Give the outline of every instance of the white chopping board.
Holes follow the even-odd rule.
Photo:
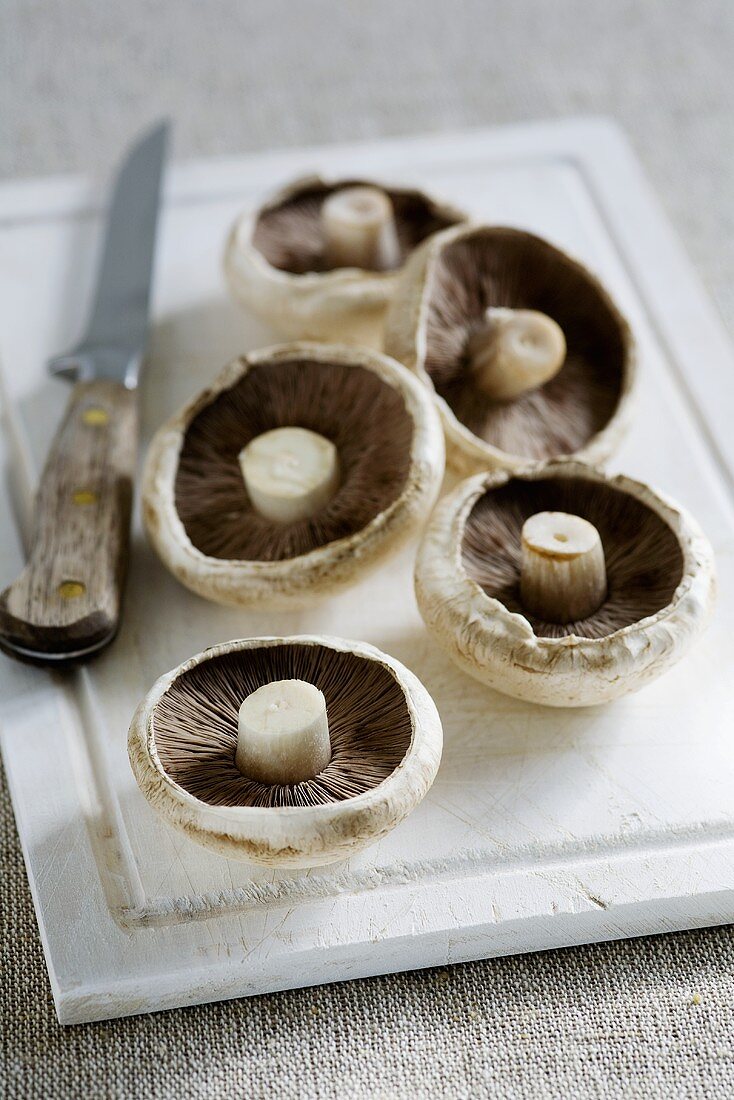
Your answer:
[[[219,267],[225,234],[234,216],[274,187],[311,170],[413,183],[442,192],[482,219],[530,228],[577,255],[602,277],[632,322],[640,344],[642,379],[634,428],[610,467],[651,481],[692,508],[716,547],[721,594],[714,626],[684,663],[637,695],[600,709],[546,710],[499,696],[456,671],[424,631],[411,593],[413,546],[362,584],[308,613],[255,615],[215,608],[181,588],[158,562],[137,525],[124,624],[117,642],[96,662],[62,678],[0,658],[1,743],[59,1019],[73,1023],[416,967],[734,921],[734,508],[734,357],[718,319],[666,224],[623,137],[605,120],[575,121],[282,153],[176,167],[168,182],[157,269],[152,349],[141,391],[144,437],[234,355],[274,340],[271,334],[227,302]],[[436,699],[444,724],[445,750],[439,776],[425,803],[385,840],[345,863],[308,872],[276,872],[214,856],[158,821],[135,785],[126,757],[126,731],[135,705],[157,676],[206,646],[232,637],[309,631],[367,639],[415,670]],[[0,187],[0,346],[7,492],[0,493],[0,584],[10,582],[22,563],[20,530],[28,523],[34,480],[68,392],[43,372],[44,358],[71,345],[82,330],[94,278],[104,187],[62,178]]]

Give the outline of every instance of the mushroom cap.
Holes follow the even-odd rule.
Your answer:
[[[396,286],[401,269],[379,272],[350,268],[324,269],[322,260],[323,242],[319,219],[322,204],[331,193],[347,187],[366,185],[364,180],[327,181],[315,176],[299,179],[281,190],[253,215],[242,215],[235,223],[228,238],[223,261],[231,295],[285,337],[296,339],[331,340],[381,348],[385,311]],[[463,213],[417,190],[389,186],[384,188],[393,203],[399,244],[404,258],[429,235],[466,218]]]
[[[417,373],[435,394],[447,437],[447,461],[462,476],[493,468],[521,469],[532,461],[544,461],[569,455],[595,464],[604,461],[616,448],[629,420],[635,371],[635,349],[629,326],[602,285],[583,265],[539,237],[519,229],[461,224],[435,235],[411,255],[391,304],[385,324],[384,350]],[[559,373],[544,385],[510,401],[494,401],[476,385],[468,368],[467,345],[489,306],[537,310],[553,318],[564,332],[568,355]]]
[[[644,484],[622,476],[609,478],[600,470],[569,459],[547,464],[536,464],[514,474],[507,471],[480,474],[466,480],[438,505],[426,530],[416,562],[415,583],[418,604],[425,623],[459,667],[492,688],[527,701],[555,706],[581,706],[603,703],[644,686],[678,660],[709,619],[716,594],[713,549],[693,518],[681,507]],[[563,625],[544,623],[523,611],[519,595],[521,526],[529,516],[543,510],[573,512],[598,528],[607,561],[608,595],[599,610],[585,621]]]
[[[156,433],[149,448],[143,479],[143,508],[147,531],[162,561],[186,587],[215,602],[245,607],[298,608],[346,586],[402,544],[426,517],[439,493],[444,465],[444,446],[440,422],[427,391],[414,376],[388,357],[363,349],[301,343],[277,346],[253,352],[229,364],[206,390],[191,400]],[[342,483],[328,504],[313,517],[290,524],[276,524],[255,512],[248,498],[239,464],[238,453],[252,438],[269,429],[289,425],[305,427],[332,440],[338,448]]]
[[[268,637],[230,641],[205,650],[159,678],[140,704],[130,726],[128,746],[132,769],[143,794],[160,815],[192,839],[226,856],[271,865],[299,867],[323,864],[343,859],[385,836],[422,800],[435,778],[442,751],[442,728],[435,705],[418,678],[400,663],[368,644],[323,636],[299,636],[287,638]],[[284,673],[315,683],[327,698],[333,757],[319,777],[294,786],[269,786],[244,777],[234,765],[238,708],[243,696]],[[362,791],[349,797],[339,797],[339,775],[362,777]]]

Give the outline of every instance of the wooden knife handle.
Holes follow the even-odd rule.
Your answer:
[[[50,449],[37,494],[29,561],[18,579],[0,594],[0,646],[12,655],[45,664],[84,659],[111,642],[117,630],[127,568],[133,479],[137,452],[137,414],[135,393],[112,381],[100,380],[76,383],[63,422]]]

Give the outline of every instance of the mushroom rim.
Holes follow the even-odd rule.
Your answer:
[[[348,186],[377,186],[390,195],[419,196],[432,213],[454,219],[458,225],[466,223],[468,214],[441,197],[432,195],[421,188],[347,177],[337,179],[313,174],[301,177],[282,187],[263,203],[237,217],[228,236],[224,253],[224,264],[226,269],[233,253],[239,249],[247,250],[251,261],[263,277],[269,278],[285,287],[324,288],[325,284],[346,285],[360,284],[360,291],[365,297],[365,305],[384,304],[386,295],[402,274],[410,255],[434,234],[430,235],[418,242],[406,255],[401,266],[385,271],[377,271],[355,267],[339,267],[323,271],[289,272],[270,263],[254,242],[254,233],[261,214],[274,210],[309,187],[322,187],[332,190]]]
[[[371,349],[344,345],[299,341],[276,344],[238,357],[225,366],[207,388],[195,396],[157,430],[150,445],[142,480],[146,527],[150,526],[148,509],[164,522],[175,538],[179,551],[196,566],[205,566],[209,575],[226,574],[231,580],[290,580],[294,568],[313,569],[333,559],[348,557],[384,529],[399,540],[398,516],[415,512],[417,503],[427,497],[426,512],[435,503],[440,491],[441,477],[436,475],[433,491],[425,473],[435,466],[443,471],[445,456],[440,421],[420,382],[397,360]],[[400,494],[385,508],[360,529],[302,554],[274,561],[212,557],[204,553],[191,541],[176,507],[176,475],[187,430],[197,415],[220,395],[230,389],[255,366],[291,361],[301,358],[349,368],[358,367],[374,373],[387,385],[399,392],[413,426],[408,473]],[[373,555],[380,556],[379,547],[374,547]]]
[[[551,657],[560,650],[572,649],[578,653],[591,655],[618,639],[646,633],[675,615],[701,577],[706,585],[715,580],[715,566],[713,552],[707,538],[693,517],[669,498],[644,483],[620,474],[610,477],[600,469],[569,457],[545,463],[533,463],[520,470],[486,471],[465,479],[441,503],[442,514],[435,513],[436,528],[443,516],[449,517],[442,532],[457,591],[462,589],[482,617],[478,625],[486,636],[512,635],[517,641]],[[549,477],[577,478],[608,485],[633,497],[656,514],[671,531],[680,547],[683,560],[681,578],[668,604],[656,612],[598,638],[587,638],[573,633],[556,638],[537,635],[528,619],[520,613],[511,611],[498,599],[487,594],[478,582],[469,576],[462,561],[462,542],[468,516],[475,504],[486,491],[500,487],[511,480],[543,480]],[[418,579],[424,543],[430,536],[432,524],[429,524],[418,554],[415,575]],[[710,596],[705,603],[710,606],[712,600]]]
[[[136,778],[147,789],[153,780],[159,793],[184,811],[236,826],[251,824],[259,827],[270,822],[306,827],[323,824],[339,818],[356,817],[382,803],[390,816],[397,800],[414,786],[422,798],[435,777],[440,762],[443,739],[441,722],[434,702],[424,685],[406,666],[368,643],[344,639],[329,635],[293,635],[236,639],[211,646],[188,659],[156,680],[136,709],[128,733],[129,758]],[[159,702],[176,680],[195,667],[233,652],[275,647],[281,645],[318,646],[372,660],[388,671],[402,692],[411,724],[411,738],[401,761],[389,775],[374,787],[353,797],[311,806],[233,806],[213,805],[197,797],[170,777],[160,761],[155,739],[154,720]],[[215,831],[201,817],[195,824],[196,831],[207,834]],[[426,784],[425,773],[428,768],[431,777]]]
[[[555,252],[558,257],[594,287],[604,302],[619,329],[624,356],[622,366],[619,397],[612,415],[606,424],[589,438],[583,447],[569,455],[548,456],[543,462],[558,461],[573,457],[592,463],[605,461],[614,450],[619,439],[626,430],[630,419],[632,400],[638,379],[638,359],[636,342],[629,323],[600,279],[583,262],[552,242],[532,232],[515,227],[474,221],[466,221],[436,233],[419,246],[425,249],[420,276],[413,330],[414,358],[412,369],[429,388],[438,408],[446,431],[452,443],[460,448],[466,459],[482,464],[506,465],[518,471],[533,461],[524,455],[504,451],[471,432],[455,414],[446,400],[437,393],[433,380],[425,367],[427,351],[427,315],[435,278],[435,269],[443,248],[457,240],[499,231],[521,237],[530,238]]]

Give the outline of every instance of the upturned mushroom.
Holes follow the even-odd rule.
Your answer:
[[[380,185],[359,180],[325,181],[316,176],[299,180],[281,190],[253,215],[240,216],[231,231],[225,251],[225,273],[233,297],[287,338],[328,340],[381,347],[385,311],[406,258],[419,243],[433,233],[465,219],[463,213],[416,190]]]
[[[320,636],[236,640],[207,649],[158,679],[139,706],[130,726],[128,745],[132,769],[143,794],[162,818],[193,840],[225,856],[275,866],[308,867],[344,859],[385,836],[419,804],[435,779],[441,756],[442,728],[433,700],[418,679],[399,662],[367,644]]]
[[[384,350],[417,373],[434,393],[446,431],[448,463],[462,476],[489,468],[520,469],[529,462],[571,455],[596,464],[606,459],[616,447],[629,419],[635,368],[634,343],[627,323],[600,282],[579,263],[536,235],[512,228],[462,225],[444,230],[419,247],[408,262],[389,309],[385,329]]]
[[[569,459],[515,472],[486,472],[463,481],[436,509],[423,537],[415,569],[416,595],[424,623],[460,668],[496,690],[535,703],[565,707],[599,704],[641,688],[681,658],[708,621],[716,595],[713,549],[693,518],[683,508],[646,485],[623,476],[607,477],[602,471]]]
[[[297,608],[350,584],[400,546],[425,519],[438,494],[445,464],[440,420],[424,386],[402,366],[377,352],[336,346],[290,344],[254,352],[232,362],[205,391],[193,399],[157,432],[150,446],[143,481],[144,520],[150,537],[163,562],[186,587],[224,605]]]

